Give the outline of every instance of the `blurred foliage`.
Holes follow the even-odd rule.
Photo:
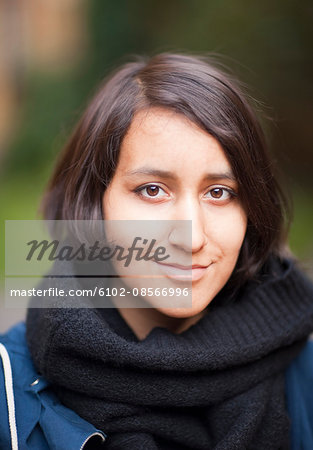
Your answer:
[[[223,55],[226,62],[251,88],[250,92],[261,101],[265,115],[273,118],[274,122],[271,133],[274,153],[298,186],[294,189],[295,203],[295,219],[291,234],[291,247],[299,257],[313,256],[313,216],[312,203],[313,181],[312,173],[313,157],[311,146],[313,141],[312,112],[313,87],[312,82],[313,62],[312,58],[313,36],[312,18],[313,14],[313,4],[307,0],[302,1],[301,5],[292,0],[249,2],[245,0],[150,0],[144,3],[140,0],[107,2],[99,0],[88,0],[88,15],[89,49],[81,65],[65,73],[28,73],[24,81],[23,100],[18,127],[10,148],[0,184],[1,220],[1,232],[4,219],[35,219],[38,202],[56,156],[98,82],[113,68],[126,61],[129,54],[151,54],[162,51],[217,52]]]
[[[86,95],[82,85],[82,79],[74,72],[61,77],[52,75],[32,73],[28,78],[24,93],[25,101],[20,112],[21,117],[21,124],[17,134],[11,145],[9,158],[6,165],[6,174],[25,174],[38,176],[43,168],[52,163],[68,135],[71,127],[76,121],[82,108],[82,102]]]

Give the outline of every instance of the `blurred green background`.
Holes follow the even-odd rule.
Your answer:
[[[313,77],[313,3],[305,0],[300,3],[290,0],[254,2],[243,0],[130,0],[103,1],[99,0],[2,0],[0,4],[0,146],[1,172],[0,191],[2,244],[4,240],[4,219],[36,219],[39,201],[57,155],[100,80],[113,68],[126,61],[129,54],[150,54],[162,51],[217,52],[224,55],[224,60],[249,87],[251,95],[260,100],[260,107],[266,117],[265,126],[272,143],[272,151],[286,175],[286,183],[292,192],[294,200],[294,217],[290,237],[290,248],[313,274],[313,211],[312,204],[313,182],[312,170],[313,164],[313,113],[312,109],[313,91],[312,81]],[[2,245],[1,262],[1,274],[4,267],[4,254]]]

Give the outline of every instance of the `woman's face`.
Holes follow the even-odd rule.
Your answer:
[[[220,144],[217,140],[180,114],[161,108],[152,108],[137,113],[122,144],[118,164],[113,178],[103,197],[103,210],[104,218],[110,220],[192,220],[192,236],[190,244],[183,240],[179,233],[171,235],[167,247],[178,249],[185,254],[189,253],[192,266],[192,308],[156,307],[160,312],[173,317],[192,317],[204,310],[211,301],[227,282],[235,266],[246,231],[247,219],[245,212],[237,196],[238,186],[229,163]],[[157,269],[167,269],[159,264],[151,262]],[[177,280],[173,280],[173,286],[177,286]]]

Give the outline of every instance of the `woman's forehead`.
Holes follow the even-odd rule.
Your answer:
[[[158,169],[175,172],[195,168],[197,172],[210,171],[225,173],[232,177],[231,167],[219,142],[212,136],[200,128],[184,116],[169,110],[158,108],[152,108],[148,110],[139,111],[135,116],[121,147],[120,163],[122,170],[131,174],[147,172]]]

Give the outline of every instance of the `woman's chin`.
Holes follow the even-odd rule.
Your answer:
[[[194,317],[201,314],[206,308],[210,302],[211,301],[207,299],[205,302],[201,301],[196,301],[196,299],[192,299],[192,304],[190,307],[186,307],[178,308],[180,307],[170,308],[156,308],[158,311],[165,315],[169,317],[180,319],[184,319]]]

